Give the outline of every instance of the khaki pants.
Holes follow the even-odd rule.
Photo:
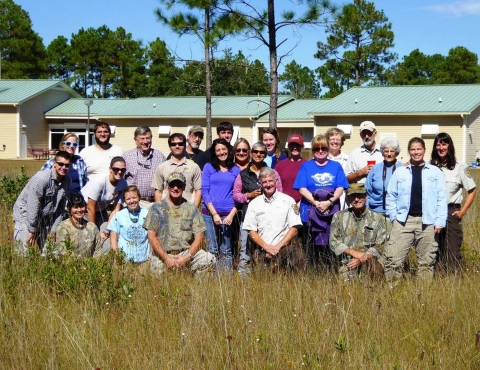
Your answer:
[[[255,266],[259,266],[266,267],[275,271],[281,269],[285,269],[297,272],[306,270],[306,258],[303,249],[295,237],[290,243],[281,248],[277,255],[270,258],[266,258],[266,252],[253,242],[253,262]]]
[[[215,256],[210,253],[200,249],[194,256],[190,262],[185,268],[193,273],[197,274],[208,271],[215,268],[216,262]],[[167,269],[164,263],[154,254],[151,259],[150,263],[150,267],[151,271],[159,274],[163,273]],[[184,250],[177,255],[186,255],[188,252],[188,250]],[[169,256],[173,256],[171,253]]]
[[[391,234],[385,249],[385,258],[386,256],[385,271],[386,279],[389,281],[395,280],[402,277],[403,270],[403,266],[412,245],[416,247],[416,253],[418,264],[417,277],[427,280],[432,280],[434,273],[434,269],[438,247],[435,239],[434,226],[422,224],[422,216],[415,217],[409,216],[404,224],[396,220],[393,223]]]

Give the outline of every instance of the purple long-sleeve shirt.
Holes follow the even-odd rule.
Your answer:
[[[204,201],[203,209],[207,209],[206,204],[212,203],[217,213],[229,213],[235,205],[233,198],[233,188],[236,177],[240,173],[240,169],[236,166],[234,166],[229,170],[224,172],[215,170],[211,164],[207,163],[203,168],[202,177],[202,186],[201,190]]]

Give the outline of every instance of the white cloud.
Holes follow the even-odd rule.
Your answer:
[[[476,15],[480,15],[480,0],[463,0],[450,3],[444,3],[436,5],[432,5],[422,8],[426,10],[443,14],[451,15],[459,17],[461,16]]]

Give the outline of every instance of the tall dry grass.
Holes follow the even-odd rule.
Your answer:
[[[0,248],[0,368],[5,369],[300,369],[480,369],[480,344],[476,335],[480,328],[480,316],[477,312],[480,300],[478,243],[479,239],[479,202],[478,198],[464,221],[466,270],[462,276],[437,277],[431,285],[423,285],[410,276],[393,290],[387,284],[362,281],[347,284],[337,280],[336,276],[314,275],[287,275],[258,272],[248,277],[224,274],[195,277],[182,273],[169,272],[161,276],[138,275],[130,264],[111,260],[111,269],[106,259],[100,267],[74,262],[57,263],[53,259],[36,257],[21,258],[11,253],[11,242],[5,241]],[[7,211],[1,215],[2,225],[12,223]],[[99,276],[110,283],[102,284],[96,280]],[[480,174],[475,173],[476,181],[480,184]],[[72,281],[77,276],[84,280]]]

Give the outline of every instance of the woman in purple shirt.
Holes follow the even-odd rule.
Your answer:
[[[220,268],[227,269],[231,269],[233,260],[232,253],[232,232],[233,234],[232,222],[237,211],[233,198],[233,186],[236,178],[240,171],[239,167],[234,164],[234,160],[233,149],[226,140],[221,139],[214,140],[210,149],[211,161],[204,166],[202,174],[202,195],[204,202],[202,209],[203,217],[207,227],[206,233],[207,245],[208,251],[216,256]]]

